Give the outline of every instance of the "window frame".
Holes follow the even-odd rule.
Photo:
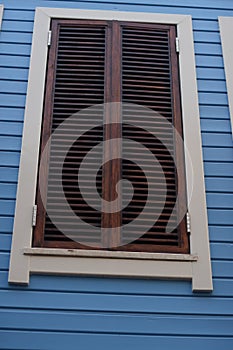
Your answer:
[[[192,280],[193,291],[209,291],[213,290],[210,257],[203,165],[196,77],[192,25],[192,16],[147,13],[103,11],[71,9],[37,8],[36,10],[27,95],[20,167],[11,254],[9,277],[9,283],[29,284],[30,273],[50,274],[93,275],[105,276],[185,279]],[[175,24],[177,28],[177,35],[179,39],[179,61],[184,140],[185,149],[189,151],[192,162],[192,166],[186,161],[186,179],[188,192],[193,194],[188,199],[191,221],[190,254],[148,253],[104,251],[69,249],[32,248],[32,211],[35,200],[41,127],[47,59],[48,44],[48,35],[51,18],[112,20],[142,22],[148,22],[164,24]],[[191,184],[191,177],[193,171],[195,176]],[[185,157],[187,160],[188,154],[185,150]],[[193,185],[194,192],[190,190]]]
[[[4,5],[0,4],[0,31],[1,29],[2,21],[3,17]]]
[[[233,52],[232,41],[231,35],[228,34],[233,32],[233,17],[225,17],[221,16],[218,18],[219,24],[220,32],[222,47],[223,56],[225,71],[226,83],[227,87],[228,101],[230,114],[232,133],[233,136],[233,69],[232,65],[233,59]]]

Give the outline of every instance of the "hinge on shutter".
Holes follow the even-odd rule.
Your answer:
[[[175,44],[176,48],[176,52],[179,53],[180,51],[179,39],[180,38],[176,37]]]
[[[189,233],[191,233],[191,220],[189,212],[186,213],[186,217],[187,231]]]
[[[51,35],[52,33],[50,29],[48,32],[48,36],[47,43],[49,47],[51,44]]]
[[[37,205],[33,205],[32,216],[32,226],[35,227],[36,225],[37,210]]]

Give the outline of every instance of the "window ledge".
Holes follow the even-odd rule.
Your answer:
[[[24,255],[50,256],[79,257],[89,257],[102,258],[125,259],[148,260],[158,260],[162,261],[166,260],[173,261],[198,261],[198,255],[184,254],[180,254],[158,253],[148,253],[138,252],[102,251],[87,250],[69,249],[57,249],[51,248],[53,249],[45,248],[24,248]]]

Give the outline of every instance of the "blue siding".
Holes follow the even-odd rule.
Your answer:
[[[2,29],[0,36],[0,208],[0,304],[0,349],[44,350],[77,349],[146,349],[191,349],[233,350],[233,149],[221,45],[217,16],[233,16],[233,3],[228,0],[146,0],[127,0],[48,1],[44,0],[1,0],[5,8]],[[9,286],[7,280],[16,191],[28,73],[35,6],[59,7],[188,14],[193,16],[193,21],[202,135],[211,253],[214,281],[214,292],[210,294],[192,294],[190,283],[185,281],[172,281],[75,277],[32,276],[29,287]]]

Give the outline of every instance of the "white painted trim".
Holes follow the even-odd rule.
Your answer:
[[[233,17],[220,17],[218,18],[219,22],[220,31],[222,46],[223,56],[225,69],[226,83],[227,87],[228,99],[230,114],[232,130],[232,135],[233,133],[233,63],[233,47],[232,43],[233,23]]]
[[[10,283],[29,283],[29,273],[40,273],[75,274],[142,277],[192,279],[194,290],[212,291],[212,278],[210,260],[203,166],[197,91],[191,16],[144,13],[68,9],[37,8],[36,14],[26,107],[25,120],[15,218],[9,278]],[[176,253],[171,260],[171,254],[157,254],[143,253],[139,259],[136,254],[113,252],[109,253],[84,251],[72,250],[61,250],[31,248],[31,217],[35,196],[37,165],[39,153],[40,126],[41,122],[47,53],[47,36],[51,17],[120,20],[176,24],[180,43],[180,69],[182,108],[184,123],[185,144],[191,156],[193,169],[189,169],[190,163],[186,161],[188,180],[192,170],[194,174],[194,190],[190,202],[189,210],[192,222],[191,247],[191,255],[181,254],[176,260]],[[148,254],[148,258],[141,258]],[[33,131],[34,138],[30,137]]]
[[[61,249],[56,248],[52,249],[46,248],[27,248],[23,251],[25,255],[51,256],[50,255],[58,256],[83,257],[108,258],[120,259],[153,260],[158,260],[165,261],[163,260],[174,261],[197,261],[198,257],[194,255],[188,254],[180,254],[158,253],[129,252],[117,251],[114,252],[110,251],[84,250],[72,249]]]
[[[4,7],[1,3],[0,6],[0,30],[1,28],[2,21],[3,15]]]
[[[94,259],[91,257],[70,257],[44,256],[42,257],[35,255],[31,261],[30,271],[31,273],[50,274],[58,274],[62,275],[66,274],[71,275],[92,275],[105,276],[122,277],[159,278],[188,279],[192,279],[192,262],[164,261],[139,260],[121,259],[117,259],[111,258],[106,261],[106,258],[98,258]]]

